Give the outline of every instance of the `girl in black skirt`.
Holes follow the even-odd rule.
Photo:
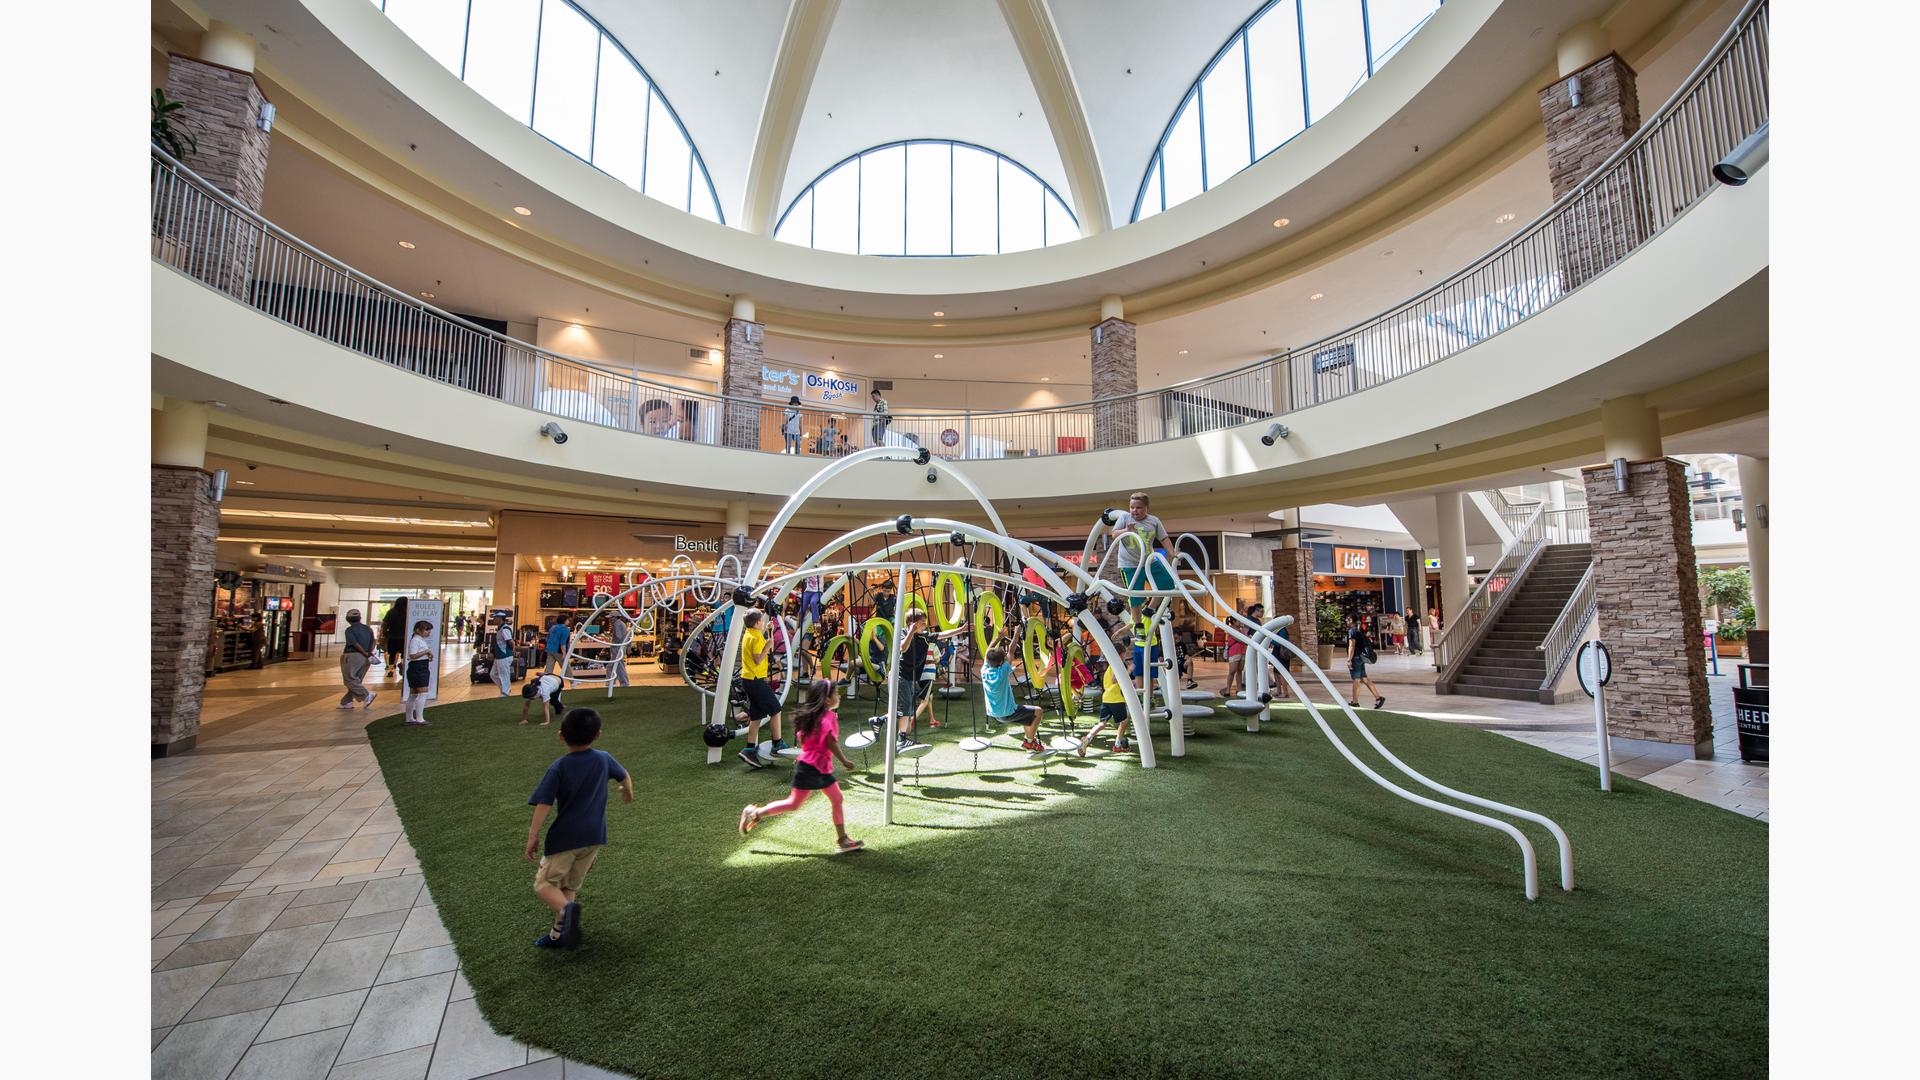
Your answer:
[[[407,694],[405,710],[406,723],[410,725],[425,725],[429,723],[423,715],[432,678],[432,660],[431,633],[434,627],[430,621],[421,620],[414,623],[413,632],[406,649],[406,676]]]
[[[862,842],[849,837],[846,830],[842,793],[832,769],[835,759],[850,769],[852,765],[840,748],[836,708],[840,699],[837,687],[828,679],[816,679],[808,685],[806,700],[794,716],[794,731],[801,753],[796,761],[790,794],[786,799],[763,806],[747,805],[742,809],[738,828],[743,835],[751,830],[762,817],[796,811],[816,791],[822,791],[829,800],[839,851],[851,851],[863,846]]]

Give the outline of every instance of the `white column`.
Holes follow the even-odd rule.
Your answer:
[[[1444,626],[1450,626],[1462,610],[1471,591],[1466,556],[1466,538],[1463,493],[1455,491],[1436,494],[1435,501],[1441,563],[1441,609]]]
[[[198,58],[207,62],[249,73],[254,70],[256,58],[256,43],[252,36],[239,28],[214,19],[203,33],[198,51]]]
[[[1756,629],[1769,629],[1770,533],[1769,490],[1769,459],[1738,455],[1736,459],[1746,526],[1745,531],[1750,569]]]
[[[165,398],[159,411],[154,415],[152,437],[152,459],[154,464],[204,469],[208,436],[210,410],[205,404],[173,398]]]
[[[749,524],[748,505],[744,500],[731,500],[725,506],[724,539],[735,542],[736,547],[730,549],[724,541],[721,550],[738,550],[738,540],[747,533]]]
[[[1556,58],[1559,76],[1563,78],[1588,66],[1612,51],[1608,33],[1597,20],[1589,20],[1577,24],[1564,32],[1556,43]]]
[[[743,294],[738,294],[733,298],[732,307],[732,318],[747,322],[757,322],[757,309],[754,301],[750,296]]]
[[[1634,461],[1654,460],[1663,456],[1662,441],[1657,412],[1638,395],[1605,400],[1601,405],[1601,421],[1605,460],[1610,462],[1619,458]]]
[[[1119,294],[1108,294],[1101,297],[1100,316],[1100,321],[1105,321],[1109,319],[1125,319],[1123,299]]]
[[[1299,533],[1300,523],[1300,514],[1297,508],[1282,510],[1282,525],[1284,530],[1290,530],[1282,534],[1282,546],[1286,548],[1297,548],[1301,546]]]

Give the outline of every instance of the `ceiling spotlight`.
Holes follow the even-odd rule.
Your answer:
[[[1282,423],[1277,422],[1270,425],[1266,432],[1261,437],[1261,441],[1264,445],[1273,446],[1277,440],[1289,438],[1290,429]]]
[[[1290,218],[1282,217],[1274,220],[1272,224],[1276,228],[1283,228],[1290,225]]]
[[[434,299],[437,295],[430,291],[421,291],[418,295],[423,298],[428,299]]]
[[[402,240],[397,243],[402,249],[412,250],[416,248],[416,246],[413,242]]]
[[[1512,222],[1516,219],[1516,214],[1509,211],[1498,216],[1495,220],[1495,224],[1504,224]]]
[[[557,445],[565,444],[568,440],[568,436],[557,422],[548,422],[540,427],[539,432],[541,436],[549,438]]]
[[[934,359],[944,359],[945,355],[942,353],[936,353],[932,355]]]
[[[1185,349],[1178,350],[1178,355],[1189,355],[1189,350]]]
[[[530,216],[532,212],[529,208],[517,205],[512,207],[513,212],[521,216]]]
[[[1769,156],[1770,121],[1763,123],[1728,155],[1711,169],[1711,174],[1716,181],[1728,186],[1740,186],[1745,184],[1751,176],[1767,163]]]
[[[932,316],[936,318],[945,318],[945,312],[936,310],[932,312]]]
[[[1050,377],[1042,377],[1041,381],[1046,382],[1050,381]]]
[[[1324,298],[1324,293],[1317,292],[1310,295],[1310,300],[1317,301]]]

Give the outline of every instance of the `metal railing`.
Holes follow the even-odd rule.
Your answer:
[[[1545,512],[1545,527],[1550,545],[1569,544],[1590,544],[1590,535],[1588,509],[1583,507],[1549,510]]]
[[[1556,684],[1597,611],[1597,595],[1594,566],[1590,564],[1553,625],[1537,649],[1542,653],[1545,667],[1541,690],[1549,690]]]
[[[1514,539],[1506,545],[1487,576],[1460,607],[1450,614],[1447,624],[1431,648],[1435,669],[1445,673],[1457,658],[1467,655],[1481,628],[1486,624],[1505,598],[1509,588],[1527,566],[1549,542],[1543,504],[1535,507],[1516,531]]]
[[[951,460],[1040,456],[1180,438],[1271,418],[1351,395],[1431,366],[1548,309],[1668,227],[1716,185],[1709,169],[1769,117],[1768,1],[1750,0],[1728,31],[1663,107],[1585,180],[1494,250],[1417,296],[1342,332],[1231,371],[1138,393],[1043,409],[894,413],[888,424],[862,413],[802,406],[796,425],[781,403],[691,390],[535,347],[430,305],[333,259],[244,207],[156,147],[152,154],[152,249],[154,258],[306,332],[414,373],[547,414],[649,435],[773,452],[842,453],[877,444],[918,445]]]

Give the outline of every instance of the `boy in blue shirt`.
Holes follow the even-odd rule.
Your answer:
[[[533,891],[556,913],[553,926],[534,941],[535,948],[577,948],[581,935],[581,906],[576,899],[581,883],[607,839],[606,812],[608,782],[619,782],[624,803],[633,802],[633,785],[630,775],[612,756],[591,746],[601,732],[601,719],[592,708],[574,708],[563,717],[560,734],[570,751],[551,764],[528,801],[535,808],[524,848],[525,859],[538,862]],[[545,857],[538,857],[541,827],[556,806],[558,811],[546,836]]]
[[[986,665],[982,673],[988,715],[993,722],[1023,722],[1025,728],[1021,745],[1022,749],[1032,752],[1039,752],[1045,749],[1037,738],[1037,730],[1042,715],[1040,707],[1029,705],[1015,705],[1013,693],[1013,671],[1005,641],[994,645],[986,654]]]

